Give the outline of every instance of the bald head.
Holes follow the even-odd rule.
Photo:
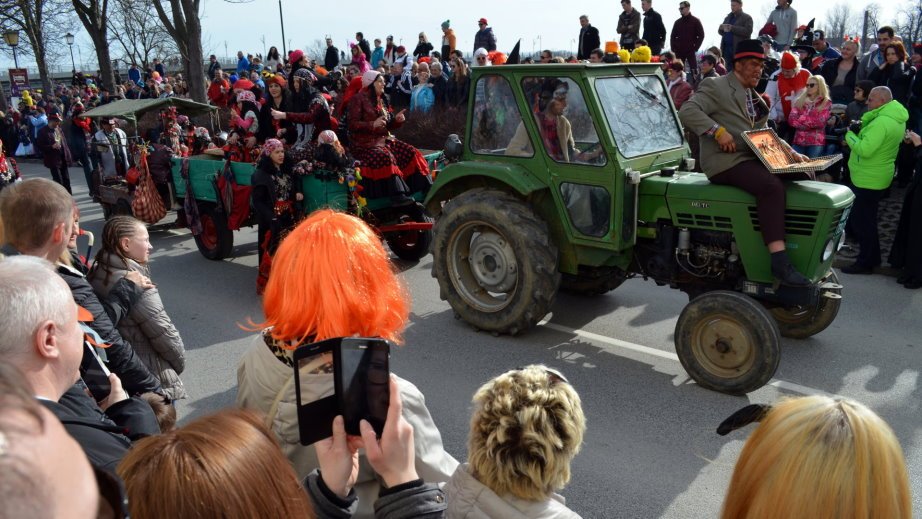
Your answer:
[[[872,89],[868,98],[868,104],[869,110],[874,110],[893,100],[893,96],[891,90],[885,86],[877,86]]]

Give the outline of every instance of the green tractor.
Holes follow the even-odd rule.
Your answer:
[[[447,300],[458,317],[480,330],[515,335],[533,327],[549,312],[558,290],[595,296],[613,290],[630,277],[640,276],[683,291],[690,297],[676,324],[675,345],[681,364],[699,385],[722,392],[741,395],[765,385],[775,373],[780,359],[780,337],[807,338],[824,330],[837,317],[842,292],[832,265],[854,197],[848,187],[809,181],[787,182],[786,245],[794,266],[814,284],[808,287],[787,287],[773,282],[768,251],[763,243],[754,198],[740,189],[711,184],[703,174],[688,172],[695,167],[680,123],[657,65],[521,65],[473,68],[465,136],[445,148],[450,164],[442,169],[425,201],[429,214],[436,217],[433,240],[433,276],[437,278],[442,299]],[[546,110],[559,110],[566,109],[566,117],[547,128],[552,119],[535,115]]]

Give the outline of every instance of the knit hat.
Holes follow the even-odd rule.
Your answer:
[[[253,82],[248,79],[244,78],[240,78],[232,85],[234,89],[238,89],[249,90],[255,86]]]
[[[403,53],[407,52],[406,51],[405,47],[402,45],[401,45],[397,47],[396,50],[398,54]]]
[[[331,130],[323,130],[318,136],[318,142],[321,144],[332,144],[338,140],[338,138],[335,132]]]
[[[256,99],[254,93],[248,90],[244,90],[237,94],[237,102],[244,102],[248,101],[256,104]]]
[[[450,26],[450,20],[446,20],[442,22],[441,27],[444,28],[449,28]]]
[[[294,64],[298,63],[304,56],[304,52],[299,49],[294,49],[289,54],[289,63]]]
[[[279,140],[274,138],[270,138],[265,141],[262,148],[262,155],[268,156],[273,152],[279,149],[284,149],[284,144]]]
[[[781,60],[781,68],[789,70],[797,68],[798,64],[798,58],[792,53],[787,51],[782,54]]]
[[[376,70],[369,70],[364,73],[361,77],[361,82],[363,89],[375,82],[380,74],[381,73]]]
[[[488,51],[485,48],[481,47],[482,48],[478,48],[474,53],[475,58],[488,55]]]

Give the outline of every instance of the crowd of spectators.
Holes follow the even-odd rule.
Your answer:
[[[561,372],[539,364],[513,369],[491,379],[474,394],[467,460],[460,464],[443,449],[440,433],[419,390],[408,381],[391,374],[386,418],[379,436],[368,422],[362,420],[359,435],[347,435],[342,416],[333,418],[330,437],[306,446],[300,443],[293,366],[299,366],[302,398],[329,395],[334,360],[324,353],[301,365],[292,355],[299,348],[330,337],[382,335],[399,344],[409,315],[409,296],[389,264],[387,254],[376,234],[360,218],[326,209],[312,213],[283,240],[276,258],[280,273],[270,278],[264,301],[265,322],[253,325],[255,341],[238,366],[238,409],[226,409],[175,427],[175,383],[142,363],[119,332],[154,287],[143,275],[126,275],[106,291],[94,291],[66,261],[76,226],[73,199],[62,186],[47,179],[29,179],[10,186],[0,194],[3,249],[0,258],[0,298],[16,310],[0,313],[0,450],[0,493],[5,517],[67,516],[72,517],[354,517],[405,518],[466,517],[579,517],[558,493],[571,480],[571,462],[579,452],[588,423],[578,394]],[[878,517],[908,519],[912,514],[905,458],[892,429],[871,410],[854,401],[824,397],[784,399],[773,406],[751,405],[730,416],[717,430],[721,434],[761,421],[744,448],[725,497],[723,517],[764,517],[770,509],[791,517],[807,510],[810,517]],[[99,351],[106,353],[111,371],[102,384],[89,367]],[[144,252],[144,236],[122,239],[129,258]]]

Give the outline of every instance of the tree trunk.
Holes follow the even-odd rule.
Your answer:
[[[108,10],[108,0],[89,0],[87,4],[80,0],[72,0],[73,7],[76,11],[81,22],[93,41],[99,66],[101,85],[113,93],[115,89],[114,77],[109,50],[109,44],[107,36],[108,24],[107,14]]]
[[[189,95],[191,99],[198,102],[207,103],[204,67],[204,59],[201,41],[202,32],[200,19],[196,11],[196,16],[187,16],[187,44],[186,67],[186,78],[189,89]]]
[[[185,62],[184,69],[186,73],[190,96],[194,101],[206,102],[206,95],[203,52],[201,42],[200,0],[155,0],[154,6],[167,31],[173,38]],[[171,10],[170,17],[160,2],[168,1]]]

